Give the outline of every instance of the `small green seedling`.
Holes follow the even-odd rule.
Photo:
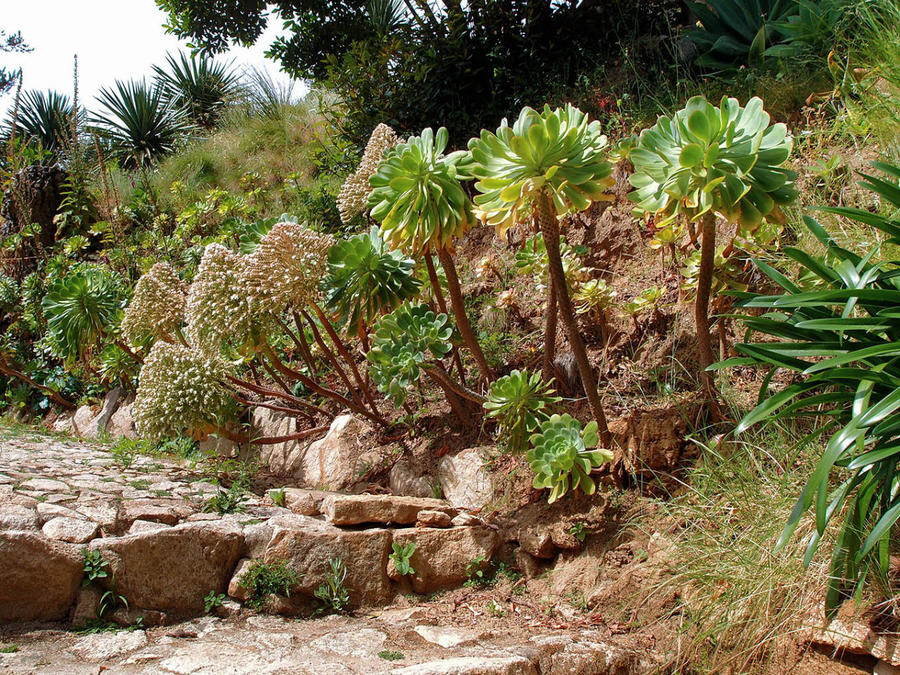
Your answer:
[[[320,602],[320,607],[316,610],[316,614],[325,613],[344,613],[350,604],[349,590],[343,585],[347,575],[347,570],[341,558],[333,558],[329,560],[329,568],[325,576],[325,580],[314,590],[314,596]]]
[[[401,576],[405,576],[414,574],[415,570],[411,564],[411,558],[417,547],[415,542],[411,542],[403,546],[397,542],[392,542],[392,552],[389,557],[393,562],[396,570]]]
[[[385,660],[390,661],[394,661],[403,660],[405,657],[403,653],[395,650],[383,650],[378,653],[379,657]]]
[[[226,595],[222,593],[217,594],[214,590],[210,590],[208,594],[204,598],[204,610],[207,614],[222,606],[226,598]]]

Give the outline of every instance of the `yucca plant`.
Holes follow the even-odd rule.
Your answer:
[[[460,183],[458,164],[468,160],[468,154],[460,151],[444,155],[449,139],[447,130],[441,127],[436,134],[427,127],[422,133],[397,146],[384,157],[369,181],[373,189],[368,198],[371,216],[381,224],[381,235],[394,248],[400,247],[415,256],[436,253],[446,275],[453,313],[463,341],[472,354],[484,378],[489,381],[494,377],[467,317],[454,259],[451,254],[456,240],[475,224],[471,201]]]
[[[508,375],[497,379],[491,386],[487,399],[483,404],[488,416],[497,420],[500,434],[512,452],[521,452],[525,450],[530,435],[536,431],[540,423],[548,418],[552,407],[562,399],[554,394],[551,383],[544,383],[540,373],[531,374],[526,370],[514,370]]]
[[[41,150],[49,154],[51,161],[56,161],[64,145],[64,140],[69,134],[71,119],[74,112],[73,106],[68,96],[54,91],[45,92],[32,90],[21,94],[14,121],[11,116],[7,123],[7,127],[4,131],[5,139],[14,136],[30,146]]]
[[[192,55],[182,52],[177,55],[167,54],[166,59],[168,70],[156,65],[153,69],[156,75],[156,85],[162,92],[168,104],[177,109],[184,110],[191,121],[205,129],[211,129],[217,125],[224,109],[229,102],[237,98],[241,90],[238,74],[230,63],[218,62],[204,54]]]
[[[760,392],[760,404],[739,423],[737,434],[758,422],[802,416],[818,421],[811,438],[830,432],[825,448],[776,545],[776,550],[786,545],[806,512],[813,507],[817,529],[807,546],[803,564],[809,564],[830,521],[843,514],[844,520],[835,543],[825,604],[830,616],[846,598],[877,574],[886,579],[890,561],[891,531],[900,516],[900,471],[900,361],[900,262],[871,262],[878,249],[859,254],[839,246],[816,220],[806,216],[805,225],[825,249],[825,254],[817,257],[795,248],[785,248],[785,253],[800,265],[801,275],[816,282],[805,289],[765,263],[756,264],[783,291],[776,295],[737,293],[740,305],[754,312],[742,318],[750,334],[763,338],[735,345],[741,356],[716,365],[757,365],[769,370]],[[824,209],[885,232],[892,244],[900,243],[900,221],[861,209],[832,208]],[[900,209],[900,166],[876,165],[890,176],[888,180],[867,175],[865,185],[894,209]],[[768,391],[773,374],[780,369],[795,373],[792,383],[777,393]]]
[[[714,361],[708,314],[715,259],[717,215],[737,224],[738,231],[753,232],[766,220],[783,221],[781,207],[795,200],[794,173],[784,167],[794,145],[784,123],[771,124],[761,99],[754,97],[743,108],[735,98],[723,98],[718,108],[701,96],[696,96],[671,117],[661,116],[654,126],[643,131],[628,154],[636,170],[629,180],[636,189],[630,195],[640,211],[655,215],[658,227],[664,227],[683,216],[691,230],[699,220],[701,237],[695,308],[700,363],[703,370],[704,388],[711,401],[715,402],[715,387],[711,376],[706,370]]]
[[[103,110],[95,114],[93,120],[109,143],[113,153],[128,168],[145,167],[175,149],[191,128],[182,111],[167,103],[162,90],[143,81],[133,81],[125,82],[117,80],[113,88],[102,88],[97,98]]]
[[[587,494],[594,494],[596,485],[590,475],[593,470],[612,460],[614,454],[606,448],[598,448],[599,440],[596,421],[589,422],[583,430],[579,421],[566,414],[555,414],[539,425],[539,432],[532,435],[530,440],[532,447],[526,455],[534,473],[533,488],[550,488],[548,502],[553,503],[570,490],[580,489]]]
[[[477,181],[475,202],[488,224],[494,226],[500,236],[516,224],[538,223],[547,252],[550,278],[548,306],[553,307],[555,301],[578,367],[591,410],[605,444],[609,442],[609,432],[596,382],[575,317],[560,250],[560,220],[570,214],[585,210],[596,200],[608,200],[607,190],[612,185],[611,166],[603,155],[607,142],[597,121],[589,122],[586,114],[570,105],[552,110],[548,105],[541,112],[525,107],[511,128],[505,119],[495,133],[483,130],[480,137],[469,141],[473,161],[471,171]]]
[[[369,231],[337,243],[328,252],[328,275],[323,281],[322,288],[326,307],[337,314],[339,322],[346,327],[347,332],[354,331],[366,346],[368,328],[379,315],[392,311],[404,301],[416,295],[421,284],[413,275],[414,261],[397,250],[388,250],[376,226]]]

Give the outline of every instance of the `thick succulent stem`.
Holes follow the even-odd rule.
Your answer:
[[[489,382],[493,380],[493,374],[479,345],[470,324],[465,310],[463,298],[455,264],[451,255],[446,249],[441,248],[437,251],[439,260],[446,273],[451,303],[458,328],[465,344],[472,354],[483,377]]]
[[[547,310],[544,337],[544,350],[542,366],[542,375],[544,382],[549,383],[553,377],[553,364],[556,354],[556,345],[558,309],[557,299],[552,276],[548,279],[547,290]]]
[[[317,344],[327,360],[343,382],[353,400],[358,406],[363,407],[365,405],[334,353],[328,346],[317,327],[312,317],[304,310],[300,312],[309,324],[315,340]]]
[[[431,287],[435,297],[436,302],[441,313],[449,314],[439,279],[436,272],[431,254],[427,253],[424,256],[426,267]],[[465,372],[457,345],[452,345],[452,355],[454,363],[458,371],[461,380],[465,385]]]
[[[322,425],[289,435],[266,437],[250,438],[249,442],[254,445],[260,445],[275,444],[303,440],[314,435],[320,434],[328,431],[330,425]]]
[[[701,255],[695,302],[695,318],[701,374],[704,392],[711,406],[713,414],[716,418],[721,417],[713,375],[706,369],[714,362],[714,355],[708,314],[714,269],[716,238],[716,229],[715,214],[708,212],[701,218]]]
[[[608,449],[611,445],[611,438],[593,370],[588,359],[585,347],[577,325],[564,274],[559,243],[560,234],[559,226],[548,195],[540,194],[537,199],[538,218],[548,257],[548,264],[558,305],[558,311],[577,365],[592,414],[597,423],[601,444]]]

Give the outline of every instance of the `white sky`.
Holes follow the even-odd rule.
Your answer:
[[[94,97],[101,87],[112,85],[115,79],[150,78],[154,64],[165,65],[165,54],[185,48],[185,44],[163,30],[166,16],[152,0],[0,0],[0,27],[8,32],[20,31],[33,52],[24,54],[0,52],[0,66],[23,68],[23,89],[53,89],[72,96],[73,57],[77,52],[79,64],[79,95],[82,103],[90,107]],[[270,20],[266,31],[252,49],[236,48],[219,58],[233,59],[236,66],[266,67],[275,75],[279,69],[277,64],[264,58],[263,53],[282,29],[280,19]],[[12,95],[8,94],[0,100],[0,112],[9,106]]]

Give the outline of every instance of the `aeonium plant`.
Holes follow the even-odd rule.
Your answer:
[[[606,443],[610,437],[595,378],[575,317],[560,250],[560,221],[568,215],[587,209],[594,201],[610,199],[607,191],[613,183],[611,164],[604,158],[607,142],[597,121],[589,122],[586,114],[571,105],[552,110],[548,105],[541,112],[525,107],[511,127],[505,119],[495,133],[483,130],[480,137],[471,139],[468,146],[472,156],[471,174],[477,179],[475,203],[485,223],[495,226],[500,236],[516,224],[527,226],[536,223],[542,235],[547,254],[550,280],[548,291],[548,325],[556,320],[553,307],[557,307],[578,367],[591,410]],[[547,357],[543,365],[544,377],[549,380],[553,361]],[[547,330],[545,354],[552,353],[548,343],[555,340],[555,333]]]
[[[430,253],[436,253],[446,274],[453,313],[462,338],[475,359],[484,378],[490,382],[493,375],[468,320],[452,252],[455,241],[476,223],[471,202],[460,181],[460,164],[468,163],[468,153],[459,151],[444,155],[449,139],[447,130],[441,127],[436,134],[428,127],[422,133],[397,146],[384,157],[369,181],[373,189],[368,199],[371,216],[381,224],[381,234],[391,247],[403,249],[412,255],[425,255],[426,264],[430,264]]]
[[[784,124],[772,124],[760,98],[753,98],[742,108],[736,98],[723,98],[717,108],[701,96],[696,96],[671,117],[661,116],[653,127],[643,130],[627,154],[636,169],[629,180],[636,189],[630,196],[640,212],[655,215],[658,228],[679,227],[678,219],[682,218],[690,231],[699,221],[701,254],[697,278],[695,309],[700,361],[704,374],[704,386],[711,401],[715,401],[715,387],[707,369],[714,360],[710,333],[708,312],[716,248],[716,217],[738,224],[738,231],[754,232],[766,221],[783,220],[781,208],[795,199],[794,172],[784,167],[790,155],[793,143]]]
[[[539,432],[532,435],[530,440],[532,447],[526,455],[534,473],[533,488],[550,488],[549,503],[553,503],[570,490],[580,489],[587,494],[593,494],[597,486],[589,474],[594,470],[613,459],[613,454],[609,449],[600,448],[596,421],[591,421],[582,429],[580,423],[567,414],[555,414],[539,425]]]

